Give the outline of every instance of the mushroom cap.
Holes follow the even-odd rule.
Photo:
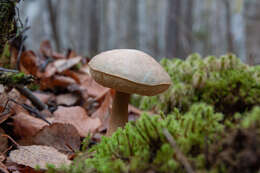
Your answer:
[[[113,49],[115,50],[106,51],[97,55],[89,62],[90,72],[95,81],[100,84],[106,87],[112,88],[118,91],[131,94],[133,93],[150,96],[158,94],[168,89],[171,83],[171,80],[167,72],[162,68],[160,64],[147,54],[141,51],[132,49]]]

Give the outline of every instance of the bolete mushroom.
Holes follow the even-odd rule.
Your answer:
[[[152,57],[145,53],[141,51],[132,49],[116,49],[114,50],[106,51],[97,55],[91,59],[89,63],[90,71],[91,75],[96,82],[106,87],[115,89],[116,91],[112,107],[112,113],[109,120],[109,126],[107,132],[107,136],[109,136],[119,127],[124,127],[128,120],[128,106],[130,95],[134,93],[141,95],[151,96],[156,95],[168,89],[171,83],[171,80],[167,72],[163,69],[159,63],[155,61]]]

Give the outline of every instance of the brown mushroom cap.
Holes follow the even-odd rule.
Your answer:
[[[112,88],[118,91],[131,94],[133,93],[150,96],[158,94],[166,90],[171,85],[171,80],[169,76],[166,71],[162,68],[160,64],[147,54],[141,51],[132,49],[116,49],[101,53],[92,58],[93,59],[89,62],[90,72],[95,81],[102,85],[106,87]]]

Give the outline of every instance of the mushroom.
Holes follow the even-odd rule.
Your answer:
[[[115,89],[116,90],[113,102],[112,109],[112,113],[109,120],[109,126],[107,132],[107,136],[109,136],[119,127],[124,127],[128,120],[128,105],[130,97],[130,94],[137,93],[135,94],[150,96],[156,95],[168,89],[171,83],[171,80],[167,72],[162,68],[160,64],[147,54],[141,51],[132,49],[113,49],[115,50],[106,51],[97,55],[91,59],[89,63],[89,67],[91,75],[96,82],[106,87]]]

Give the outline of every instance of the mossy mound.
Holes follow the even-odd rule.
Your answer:
[[[180,149],[188,158],[192,163],[194,167],[199,168],[204,165],[204,156],[200,153],[203,153],[205,146],[212,143],[217,138],[216,134],[222,132],[224,127],[221,123],[223,115],[218,113],[214,113],[213,108],[203,103],[193,105],[188,112],[183,115],[176,110],[171,114],[166,117],[157,115],[151,117],[144,113],[136,123],[132,122],[127,124],[124,129],[119,129],[110,137],[103,137],[100,143],[93,147],[85,153],[75,160],[75,165],[71,166],[68,172],[73,172],[77,173],[84,172],[104,172],[108,173],[117,172],[144,172],[151,170],[158,172],[165,172],[174,171],[183,172],[182,164],[177,160],[175,150],[171,146],[163,133],[163,129],[167,129],[176,141]],[[205,142],[205,136],[207,136],[207,144]]]
[[[250,113],[246,113],[237,125],[232,128],[227,130],[223,119],[223,114],[215,113],[212,107],[203,103],[193,104],[185,114],[180,114],[176,109],[166,117],[157,115],[151,117],[144,113],[136,123],[132,122],[128,123],[124,129],[119,129],[114,133],[112,137],[103,137],[100,143],[88,150],[79,154],[72,165],[61,172],[80,173],[96,172],[109,173],[130,172],[135,173],[148,172],[150,171],[164,173],[172,172],[181,173],[185,173],[186,171],[182,162],[178,159],[177,155],[176,148],[172,147],[163,132],[166,128],[177,143],[179,149],[187,159],[192,168],[197,172],[209,172],[214,173],[221,172],[225,173],[228,172],[232,173],[247,170],[251,173],[256,173],[260,168],[259,160],[260,140],[259,132],[260,130],[260,107],[256,108]]]
[[[260,144],[260,107],[258,107],[260,100],[260,66],[251,67],[243,63],[232,54],[217,58],[212,56],[203,59],[197,54],[193,54],[184,61],[176,59],[172,60],[165,59],[160,61],[172,78],[173,84],[167,92],[159,96],[149,97],[138,97],[132,100],[146,110],[153,109],[158,112],[164,112],[168,114],[155,115],[151,116],[145,113],[135,122],[129,122],[124,129],[119,129],[110,137],[103,137],[100,143],[85,151],[79,153],[74,162],[69,168],[59,169],[63,172],[77,173],[86,172],[116,173],[123,172],[139,173],[154,172],[166,173],[171,172],[182,173],[187,172],[186,168],[182,160],[178,156],[178,149],[179,149],[193,170],[199,173],[216,173],[221,172],[226,173],[245,172],[256,173],[260,168],[259,148]],[[176,142],[178,148],[174,147],[167,138],[164,132],[166,129]],[[49,172],[58,171],[54,169],[49,169]]]
[[[163,59],[161,62],[162,65],[170,75],[172,81],[172,85],[168,91],[158,96],[148,97],[141,97],[136,96],[131,102],[145,110],[150,110],[152,109],[158,112],[162,111],[167,114],[174,110],[174,108],[178,108],[182,112],[186,112],[189,108],[191,104],[198,102],[204,102],[212,105],[217,112],[221,112],[228,116],[236,112],[242,112],[250,110],[253,106],[260,105],[260,66],[255,66],[251,67],[241,62],[235,55],[231,54],[226,55],[219,58],[212,56],[207,57],[203,59],[197,54],[191,54],[185,61],[178,59]]]

